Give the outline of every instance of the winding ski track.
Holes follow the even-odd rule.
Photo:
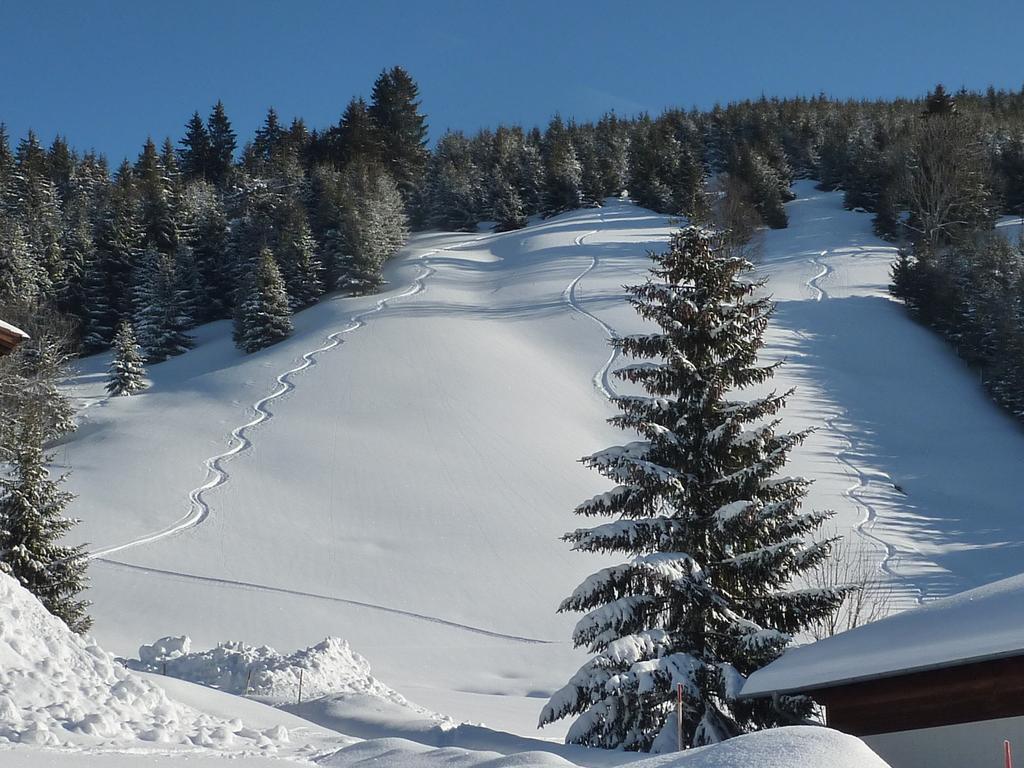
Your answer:
[[[591,256],[591,263],[567,285],[562,294],[564,300],[571,310],[589,319],[602,329],[610,341],[618,337],[617,331],[608,324],[584,308],[577,297],[577,290],[580,282],[598,266],[599,258],[596,251]],[[610,355],[601,368],[596,371],[592,379],[595,388],[603,394],[607,399],[611,400],[616,396],[610,381],[610,369],[619,354],[618,348],[613,346]],[[601,229],[594,229],[576,236],[573,243],[580,247],[585,247],[586,238],[598,233]],[[599,212],[599,219],[604,222],[604,212]]]
[[[314,365],[318,356],[339,346],[344,336],[366,325],[368,318],[383,311],[392,302],[421,293],[426,289],[426,280],[437,271],[429,265],[429,257],[490,238],[489,234],[465,242],[427,251],[416,258],[420,271],[406,290],[380,299],[369,309],[353,315],[344,327],[327,335],[325,344],[303,354],[299,364],[277,375],[275,389],[252,405],[254,417],[230,432],[231,445],[227,450],[204,460],[208,480],[188,493],[190,504],[189,513],[175,523],[160,530],[118,545],[102,548],[89,553],[88,558],[113,567],[231,588],[265,592],[325,601],[396,615],[453,628],[457,630],[522,644],[559,644],[555,641],[507,634],[403,609],[336,596],[219,577],[207,576],[132,564],[109,558],[112,554],[161,540],[202,524],[212,513],[204,495],[225,483],[231,478],[223,463],[254,446],[248,432],[274,417],[267,405],[296,388],[291,377]]]
[[[296,386],[291,377],[313,366],[318,356],[339,346],[344,336],[365,326],[368,318],[383,311],[392,302],[419,294],[426,289],[426,280],[436,272],[429,264],[429,258],[441,252],[448,251],[492,237],[488,234],[465,242],[427,251],[416,258],[420,272],[406,289],[398,293],[378,299],[372,307],[352,316],[344,327],[327,335],[326,343],[301,355],[301,362],[276,376],[274,390],[251,405],[253,418],[230,431],[228,449],[204,460],[203,465],[206,470],[206,480],[188,493],[189,509],[186,515],[166,527],[126,542],[90,551],[87,556],[89,560],[99,560],[113,554],[161,540],[201,525],[212,513],[205,495],[226,483],[231,478],[224,465],[228,460],[252,448],[254,444],[249,436],[250,431],[272,418],[273,414],[266,406],[293,390]]]
[[[851,459],[855,443],[850,434],[838,425],[837,421],[842,414],[833,414],[822,418],[830,432],[838,436],[845,446],[835,454],[836,461],[848,469],[857,480],[854,484],[845,489],[843,494],[865,513],[863,518],[852,527],[861,538],[880,546],[884,554],[877,567],[895,582],[907,583],[905,578],[896,572],[892,562],[897,559],[900,553],[897,547],[874,532],[879,516],[877,508],[862,495],[871,485],[871,477]],[[818,267],[820,271],[804,283],[815,292],[815,302],[829,299],[830,295],[818,282],[832,274],[833,268],[822,260],[829,254],[827,250],[809,259],[810,263]],[[921,605],[924,601],[926,594],[920,586],[910,584],[910,588],[917,593],[916,602]],[[879,475],[892,484],[891,476],[879,471]]]

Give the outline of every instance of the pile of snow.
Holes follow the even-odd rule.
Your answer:
[[[631,768],[824,768],[887,768],[887,764],[859,739],[829,729],[817,727],[789,727],[741,736],[717,745],[638,760],[629,764]],[[549,752],[533,751],[504,756],[495,752],[465,750],[451,747],[436,749],[399,739],[382,739],[355,744],[319,760],[320,765],[332,768],[367,768],[384,765],[392,768],[556,768],[575,764]]]
[[[306,701],[326,696],[350,695],[382,700],[441,723],[443,718],[412,704],[400,694],[374,677],[369,662],[340,638],[329,637],[316,645],[285,655],[268,646],[253,646],[238,642],[219,643],[214,649],[192,652],[189,636],[170,636],[140,647],[138,660],[124,660],[128,667],[141,671],[158,673],[236,694],[253,696],[276,704],[297,702],[301,683],[302,700]]]
[[[120,667],[111,656],[94,644],[70,631],[64,623],[47,612],[35,598],[10,576],[0,573],[0,742],[50,746],[65,745],[119,747],[138,746],[140,742],[271,753],[288,740],[287,728],[271,728],[263,731],[247,728],[239,721],[216,718],[169,699],[164,691],[149,681]]]
[[[720,744],[640,761],[632,765],[635,768],[772,768],[885,768],[889,765],[858,738],[823,727],[798,726],[763,731],[734,738]]]

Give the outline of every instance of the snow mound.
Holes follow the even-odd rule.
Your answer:
[[[361,742],[338,751],[317,761],[320,765],[332,768],[378,768],[383,765],[392,768],[560,768],[572,767],[576,764],[548,752],[526,752],[505,756],[495,752],[468,750],[450,747],[438,749],[402,739],[389,738]]]
[[[285,655],[268,646],[257,647],[238,642],[224,642],[209,650],[192,652],[190,637],[164,637],[150,645],[140,646],[138,660],[125,660],[130,668],[148,672],[156,672],[239,695],[248,695],[278,704],[294,704],[298,700],[301,673],[302,700],[306,701],[330,695],[353,694],[384,700],[424,716],[440,720],[435,714],[412,704],[400,694],[374,677],[369,662],[353,650],[345,640],[330,637],[313,646]]]
[[[289,738],[285,728],[262,731],[247,728],[239,721],[213,717],[171,700],[158,686],[120,667],[113,657],[88,640],[72,633],[63,622],[48,613],[34,597],[10,576],[0,573],[0,743],[124,747],[144,743],[272,753]]]
[[[802,768],[888,768],[888,764],[879,757],[860,739],[827,728],[811,726],[795,726],[762,731],[737,737],[716,745],[647,759],[631,764],[632,768]]]
[[[826,768],[888,768],[887,764],[859,739],[826,728],[805,726],[782,728],[741,736],[717,745],[628,762],[629,768]],[[319,760],[319,764],[333,768],[368,768],[385,765],[389,768],[556,768],[578,764],[547,751],[530,751],[504,756],[496,752],[472,751],[451,747],[436,749],[400,739],[378,739],[349,746]],[[588,755],[573,755],[580,765],[589,765]],[[596,758],[619,753],[606,753],[602,750],[594,750]]]

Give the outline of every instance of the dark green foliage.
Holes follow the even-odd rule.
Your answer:
[[[788,224],[788,218],[783,204],[793,196],[788,192],[789,182],[771,163],[765,155],[744,144],[736,149],[729,163],[730,174],[741,180],[748,186],[753,203],[765,225],[774,228],[785,228]]]
[[[178,233],[177,212],[174,208],[174,195],[172,189],[172,180],[167,169],[157,153],[156,147],[152,140],[148,139],[134,169],[135,185],[142,239],[141,246],[153,248],[165,254],[173,254],[178,244]]]
[[[432,157],[427,178],[427,195],[430,202],[430,207],[426,223],[431,227],[452,231],[473,231],[477,222],[482,218],[483,179],[481,170],[476,164],[470,142],[461,133],[449,132],[440,139]]]
[[[112,396],[129,396],[146,388],[142,353],[136,342],[134,330],[129,322],[123,321],[119,327],[113,342],[113,356],[109,369],[110,377],[106,386],[107,392]]]
[[[285,339],[292,333],[293,329],[287,292],[277,264],[272,253],[268,248],[263,248],[255,264],[235,313],[233,337],[237,346],[247,353],[252,353]]]
[[[186,188],[182,202],[182,218],[187,244],[191,251],[191,259],[196,288],[195,305],[193,320],[198,323],[230,317],[232,304],[233,286],[229,261],[228,221],[222,201],[213,186],[205,182],[197,181]]]
[[[322,279],[323,268],[316,252],[316,244],[309,226],[304,208],[293,200],[284,209],[280,226],[276,256],[289,298],[289,305],[293,311],[309,306],[314,303],[324,291]]]
[[[697,216],[702,210],[703,169],[696,152],[691,126],[677,114],[667,114],[655,122],[646,117],[640,119],[633,130],[628,157],[630,166],[629,192],[639,204],[659,212]]]
[[[426,148],[427,130],[426,117],[419,112],[418,87],[406,71],[398,66],[381,73],[374,84],[368,115],[373,122],[374,130],[384,166],[395,181],[403,198],[408,204],[422,180],[426,170],[429,153]]]
[[[914,316],[940,333],[951,343],[959,356],[981,373],[983,383],[998,403],[1019,419],[1024,419],[1024,264],[1024,252],[1000,236],[966,239],[935,253],[919,247],[913,252],[903,249],[893,267],[891,292],[905,303]]]
[[[186,136],[180,141],[181,147],[179,153],[181,169],[186,178],[194,180],[208,180],[211,153],[210,138],[205,125],[199,113],[195,112],[186,127]]]
[[[799,721],[811,712],[808,699],[783,697],[778,703],[737,699],[742,679],[776,658],[795,635],[835,610],[845,595],[844,588],[816,590],[794,588],[794,581],[828,556],[829,543],[809,544],[806,539],[830,515],[800,510],[809,481],[780,475],[788,454],[807,434],[777,432],[786,393],[741,400],[742,390],[769,381],[777,365],[758,365],[757,356],[772,308],[770,300],[753,296],[761,285],[748,279],[753,265],[726,252],[718,236],[692,226],[673,236],[668,253],[653,256],[652,276],[646,283],[628,288],[638,314],[658,328],[655,332],[615,339],[614,345],[637,362],[619,369],[615,375],[640,386],[645,394],[615,397],[620,413],[609,421],[639,439],[582,459],[617,486],[579,505],[577,515],[608,518],[609,522],[565,535],[577,551],[619,553],[631,559],[589,576],[559,608],[584,613],[573,634],[574,644],[595,654],[541,712],[541,724],[578,714],[566,740],[583,745],[634,750],[675,749],[675,686],[684,686],[683,734],[687,747],[713,743],[750,730]]]
[[[563,211],[578,208],[582,200],[582,168],[569,129],[563,122],[560,116],[556,115],[549,125],[542,146],[542,153],[545,173],[544,182],[545,190],[543,204],[543,211],[547,216]]]
[[[341,267],[337,286],[358,292],[368,291],[379,285],[382,279],[381,270],[384,261],[392,257],[405,242],[408,234],[408,223],[402,199],[396,184],[385,170],[376,163],[352,163],[342,177],[343,198],[346,202],[340,213],[340,236],[344,244],[346,262]]]
[[[175,257],[150,248],[143,255],[135,280],[133,317],[139,340],[149,362],[156,363],[186,351],[194,345],[185,331],[193,325],[187,310],[189,298]]]
[[[73,496],[59,488],[64,478],[51,479],[45,466],[51,460],[44,452],[44,430],[34,414],[26,413],[17,428],[14,444],[5,448],[6,475],[0,479],[0,569],[12,576],[37,597],[48,611],[64,621],[74,632],[87,632],[91,622],[86,612],[89,604],[76,596],[86,588],[86,559],[84,546],[64,547],[59,540],[79,521],[65,517],[64,513]]]
[[[207,177],[214,185],[222,187],[226,184],[233,164],[237,141],[236,135],[232,128],[221,101],[217,101],[207,122],[207,131],[209,146],[209,153],[206,164]]]

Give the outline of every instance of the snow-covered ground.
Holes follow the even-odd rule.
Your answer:
[[[85,359],[68,389],[82,406],[82,428],[58,448],[58,461],[73,469],[74,513],[84,520],[74,534],[98,554],[91,567],[94,634],[107,649],[131,658],[152,638],[189,633],[198,648],[229,640],[292,650],[329,635],[344,638],[373,664],[374,674],[411,702],[515,741],[514,753],[536,739],[560,740],[568,724],[536,732],[539,708],[585,659],[567,643],[575,617],[555,614],[555,606],[582,578],[608,562],[600,556],[572,553],[558,537],[578,524],[570,512],[579,501],[607,488],[602,478],[578,465],[578,457],[624,439],[609,426],[607,333],[639,328],[620,286],[644,277],[647,250],[661,248],[671,230],[669,220],[618,200],[602,208],[572,212],[515,232],[493,235],[419,234],[387,273],[392,290],[380,296],[330,299],[298,315],[293,338],[249,357],[233,349],[227,322],[198,329],[196,350],[151,368],[152,387],[140,396],[108,400],[103,392],[106,358]],[[841,196],[799,182],[788,229],[764,233],[759,267],[779,305],[768,335],[768,356],[789,359],[774,386],[798,388],[786,413],[786,427],[820,427],[794,455],[790,472],[815,478],[809,504],[837,511],[836,526],[873,548],[904,605],[1015,573],[1024,526],[1008,483],[1024,458],[1024,434],[989,403],[976,381],[936,336],[913,323],[885,293],[894,249],[871,234],[870,216],[841,210]],[[350,722],[353,702],[336,701],[304,715],[320,722]],[[398,735],[437,746],[436,733],[413,723]]]

